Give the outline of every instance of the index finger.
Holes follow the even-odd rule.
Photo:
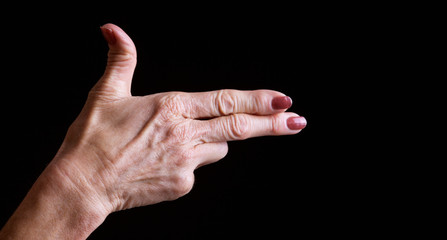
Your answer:
[[[231,115],[231,114],[244,113],[258,115],[268,115],[283,112],[293,104],[291,98],[280,92],[269,90],[261,90],[245,91],[224,89],[226,90],[222,90],[198,93],[191,93],[188,95],[187,104],[189,105],[188,112],[184,114],[193,119],[210,118]]]

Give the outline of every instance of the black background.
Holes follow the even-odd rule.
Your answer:
[[[192,191],[179,200],[113,213],[88,239],[210,239],[236,237],[275,237],[279,239],[299,236],[356,235],[358,230],[369,228],[370,222],[364,222],[382,200],[364,190],[372,187],[362,176],[369,173],[370,162],[353,161],[365,157],[355,153],[352,145],[344,144],[341,119],[340,108],[358,108],[348,104],[353,98],[345,88],[363,67],[360,55],[372,50],[362,44],[364,24],[356,22],[357,16],[346,15],[343,6],[309,6],[249,7],[197,6],[197,11],[187,11],[181,7],[161,9],[151,5],[144,6],[97,8],[66,6],[50,10],[50,6],[39,5],[39,10],[10,9],[12,17],[4,21],[1,43],[3,47],[2,114],[3,138],[1,172],[1,194],[0,225],[4,224],[16,208],[36,179],[57,151],[68,127],[82,108],[89,90],[101,76],[106,62],[107,46],[100,32],[99,26],[109,22],[115,23],[126,31],[136,44],[138,55],[138,62],[131,91],[136,96],[168,91],[207,91],[227,88],[244,90],[271,89],[285,93],[294,100],[290,110],[306,117],[308,125],[302,132],[295,136],[265,137],[229,143],[229,154],[219,162],[196,170],[196,182]]]

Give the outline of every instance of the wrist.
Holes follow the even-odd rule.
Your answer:
[[[46,191],[42,191],[42,198],[47,198],[55,202],[55,205],[59,207],[58,213],[64,215],[68,224],[72,231],[89,235],[92,232],[102,223],[111,211],[106,206],[106,201],[100,198],[96,191],[82,176],[75,168],[62,169],[57,166],[60,159],[55,159],[47,168],[39,179],[39,184],[37,187],[41,188],[46,188]]]
[[[49,180],[53,182],[48,184],[50,199],[54,199],[59,205],[61,210],[67,211],[66,219],[70,226],[73,226],[72,231],[76,231],[84,233],[88,235],[96,229],[105,219],[109,213],[109,211],[105,209],[100,199],[94,198],[96,197],[87,186],[83,188],[63,177],[56,175],[50,174]]]
[[[51,163],[35,183],[11,218],[9,220],[0,233],[0,238],[11,239],[85,239],[104,221],[108,214],[104,208],[85,195],[85,190],[79,188],[64,177]]]

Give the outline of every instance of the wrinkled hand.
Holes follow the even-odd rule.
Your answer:
[[[260,136],[297,134],[306,124],[305,119],[296,114],[284,111],[292,105],[290,98],[279,92],[268,90],[246,91],[226,90],[198,93],[171,92],[139,97],[131,96],[130,92],[133,73],[136,63],[136,50],[132,41],[123,30],[112,24],[106,24],[101,29],[109,45],[108,62],[104,75],[90,92],[84,108],[69,130],[63,144],[51,165],[52,173],[63,177],[85,198],[97,207],[108,213],[124,209],[152,204],[181,197],[191,190],[194,180],[194,170],[198,167],[218,161],[226,155],[228,150],[227,141],[240,140]]]

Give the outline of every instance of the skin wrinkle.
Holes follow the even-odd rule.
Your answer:
[[[269,100],[265,94],[261,94],[263,95],[255,95],[253,96],[254,102],[252,106],[250,106],[250,110],[252,108],[254,108],[254,111],[251,113],[258,115],[262,115],[261,112],[266,112],[258,108],[261,106],[269,106]],[[270,106],[269,109],[270,111]]]
[[[220,160],[228,153],[228,141],[239,140],[260,136],[297,134],[305,125],[305,119],[299,118],[296,113],[286,112],[287,109],[273,109],[271,105],[274,98],[285,94],[270,90],[241,91],[237,90],[220,90],[200,93],[168,92],[139,97],[130,96],[131,83],[136,61],[126,57],[130,51],[136,58],[136,51],[132,41],[121,28],[112,24],[106,24],[107,34],[114,34],[107,37],[110,50],[108,65],[104,74],[90,92],[85,105],[81,112],[69,129],[59,151],[32,188],[0,233],[0,239],[55,239],[85,239],[113,212],[177,199],[188,193],[194,185],[194,169]],[[294,123],[294,129],[289,129],[289,122]]]
[[[228,90],[218,90],[217,93],[216,100],[216,104],[218,111],[217,115],[225,116],[235,112],[235,108],[237,101],[230,94]]]
[[[182,102],[185,106],[185,110],[182,116],[186,119],[201,120],[205,120],[210,118],[206,117],[201,117],[203,118],[198,117],[194,117],[195,113],[199,112],[200,110],[206,107],[206,103],[198,102],[193,98],[189,95],[187,95],[182,98]],[[210,102],[209,106],[213,105]],[[210,100],[212,99],[210,98],[209,98]]]

